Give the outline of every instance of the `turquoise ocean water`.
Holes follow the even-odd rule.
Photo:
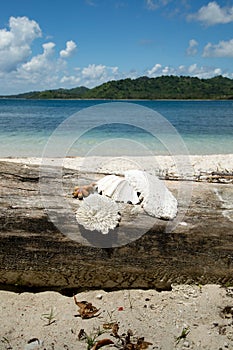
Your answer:
[[[175,130],[182,139],[187,150],[191,154],[226,154],[233,153],[233,101],[128,101],[120,102],[120,106],[124,105],[124,109],[120,108],[120,122],[116,123],[118,103],[113,101],[113,105],[108,101],[66,100],[32,100],[0,99],[0,157],[42,157],[46,145],[49,141],[56,151],[54,155],[59,156],[59,146],[67,156],[104,155],[146,155],[152,153],[153,155],[168,154],[173,152],[171,141],[168,148],[160,138],[160,132],[168,137],[178,137],[169,134]],[[148,108],[159,113],[167,124],[164,131],[164,125],[156,124],[157,113],[153,113],[146,119]],[[73,127],[66,128],[66,122],[72,116],[76,118]],[[100,106],[106,105],[102,116]],[[149,133],[156,128],[156,134]],[[89,110],[91,115],[91,124],[89,117]],[[138,127],[138,123],[146,127]],[[114,123],[111,121],[114,113]],[[97,123],[95,124],[95,110]],[[52,136],[58,131],[56,137]]]

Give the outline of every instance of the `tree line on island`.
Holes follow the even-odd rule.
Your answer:
[[[159,99],[233,99],[233,79],[227,78],[222,76],[218,76],[207,79],[201,79],[196,77],[182,76],[162,76],[154,78],[144,76],[136,79],[130,79],[130,78],[107,82],[91,89],[82,86],[70,89],[65,89],[61,88],[53,90],[36,91],[3,97],[33,99],[115,99],[148,99],[152,100]]]

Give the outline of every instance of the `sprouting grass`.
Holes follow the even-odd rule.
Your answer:
[[[108,311],[107,309],[107,314],[109,318],[109,322],[112,323],[110,322],[115,322],[114,315],[115,310]]]
[[[198,287],[201,294],[203,289],[201,288],[203,288],[202,284],[201,285],[199,282]]]
[[[131,311],[133,308],[133,300],[131,296],[130,291],[128,291],[128,296],[129,304]]]
[[[97,341],[97,338],[104,333],[106,332],[102,330],[101,330],[99,326],[93,333],[88,334],[84,331],[80,340],[84,340],[86,342],[87,346],[87,350],[91,350],[93,348]]]
[[[42,314],[42,318],[46,320],[48,322],[44,325],[47,326],[48,326],[56,322],[54,311],[54,310],[52,307],[50,310],[50,313],[48,313]]]
[[[183,327],[183,328],[180,335],[176,338],[176,345],[180,343],[179,342],[183,339],[187,339],[186,338],[190,331],[189,327]]]
[[[87,346],[87,350],[90,350],[95,344],[96,343],[97,335],[87,335],[86,333],[86,339],[85,339]]]

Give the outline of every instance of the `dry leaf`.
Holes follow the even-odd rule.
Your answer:
[[[127,332],[126,339],[125,337],[126,344],[131,343],[130,338],[130,337],[134,335],[133,334],[132,330],[129,329]]]
[[[233,306],[229,306],[229,305],[225,307],[221,310],[220,315],[222,318],[232,318],[233,316]]]
[[[112,333],[114,337],[119,338],[118,332],[119,328],[119,326],[116,322],[114,325],[113,323],[112,329]]]
[[[88,319],[94,317],[96,317],[100,314],[96,315],[96,313],[100,310],[95,307],[95,306],[90,303],[86,301],[80,301],[82,302],[77,301],[76,297],[74,295],[74,299],[75,303],[79,308],[79,310],[78,311],[82,319]]]
[[[109,323],[104,323],[103,326],[104,329],[113,329],[113,327],[115,324],[115,322],[107,322]]]
[[[97,341],[97,342],[91,350],[97,350],[106,345],[114,344],[112,340],[108,339],[104,339]]]
[[[133,343],[129,343],[125,345],[123,349],[126,350],[136,350],[135,345]]]
[[[79,341],[85,339],[86,338],[86,334],[84,329],[80,329],[78,336],[78,339]]]
[[[144,341],[144,337],[140,338],[139,338],[137,342],[136,348],[134,349],[139,350],[143,350],[148,349],[149,345],[152,345],[152,343]]]
[[[133,334],[134,333],[130,330],[129,329],[125,338],[124,344],[125,344],[123,348],[125,350],[143,350],[148,349],[149,346],[153,344],[149,342],[146,342],[144,339],[144,337],[142,337],[138,339],[136,344],[132,343],[130,338]]]

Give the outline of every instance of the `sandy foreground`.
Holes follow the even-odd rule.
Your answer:
[[[145,341],[152,343],[147,349],[207,349],[211,350],[226,349],[233,349],[233,327],[232,323],[233,301],[233,289],[212,285],[199,286],[193,285],[174,285],[171,292],[157,292],[153,290],[125,290],[113,292],[95,291],[89,291],[76,294],[77,299],[81,301],[85,300],[90,302],[100,310],[96,317],[85,319],[79,317],[78,308],[75,304],[73,297],[66,297],[54,292],[46,292],[35,294],[24,293],[20,294],[10,292],[0,291],[0,298],[1,325],[0,330],[0,349],[31,349],[62,350],[93,349],[87,345],[87,339],[79,340],[79,333],[82,328],[92,340],[97,334],[103,333],[96,338],[96,342],[100,339],[111,339],[114,344],[104,346],[103,349],[132,349],[122,347],[122,341],[113,337],[110,330],[104,329],[109,323],[118,323],[119,327],[118,334],[124,339],[123,335],[130,329],[133,333],[132,342],[136,343],[138,337],[145,337]]]
[[[132,330],[131,342],[136,343],[138,338],[142,337],[153,345],[148,345],[148,349],[170,350],[175,349],[206,349],[210,350],[233,349],[233,288],[222,287],[217,285],[173,285],[170,292],[158,292],[154,290],[124,290],[113,292],[106,292],[101,290],[83,292],[76,295],[79,301],[84,300],[90,302],[100,310],[96,317],[88,319],[82,319],[79,315],[78,308],[75,304],[73,297],[67,297],[54,292],[45,292],[36,294],[28,293],[17,294],[12,292],[0,291],[0,313],[1,317],[0,334],[0,350],[4,349],[25,350],[31,349],[60,350],[64,349],[73,350],[98,349],[99,347],[88,346],[88,338],[95,338],[95,344],[101,339],[110,339],[114,344],[104,346],[103,349],[140,350],[147,347],[126,347],[122,345],[128,330]],[[233,155],[215,155],[211,156],[190,156],[190,162],[193,173],[201,177],[213,172],[221,172],[225,174],[232,174],[233,168]],[[84,162],[82,158],[68,158],[63,160],[62,166],[73,169],[93,168],[107,172],[123,171],[129,166],[129,162],[123,160],[119,163],[105,158],[104,162],[93,163],[89,160]],[[174,175],[177,170],[173,160],[168,157],[157,157],[156,164],[160,164],[161,172]],[[41,164],[41,158],[19,158],[17,159],[0,159],[27,164]],[[111,335],[111,329],[105,329],[103,324],[118,323],[120,340]],[[147,169],[155,167],[155,163],[150,160],[141,160],[137,158],[136,163]],[[79,340],[79,333],[81,329],[85,329],[86,339]],[[52,159],[45,164],[59,165],[60,160]],[[135,167],[135,161],[131,162],[130,167]]]

